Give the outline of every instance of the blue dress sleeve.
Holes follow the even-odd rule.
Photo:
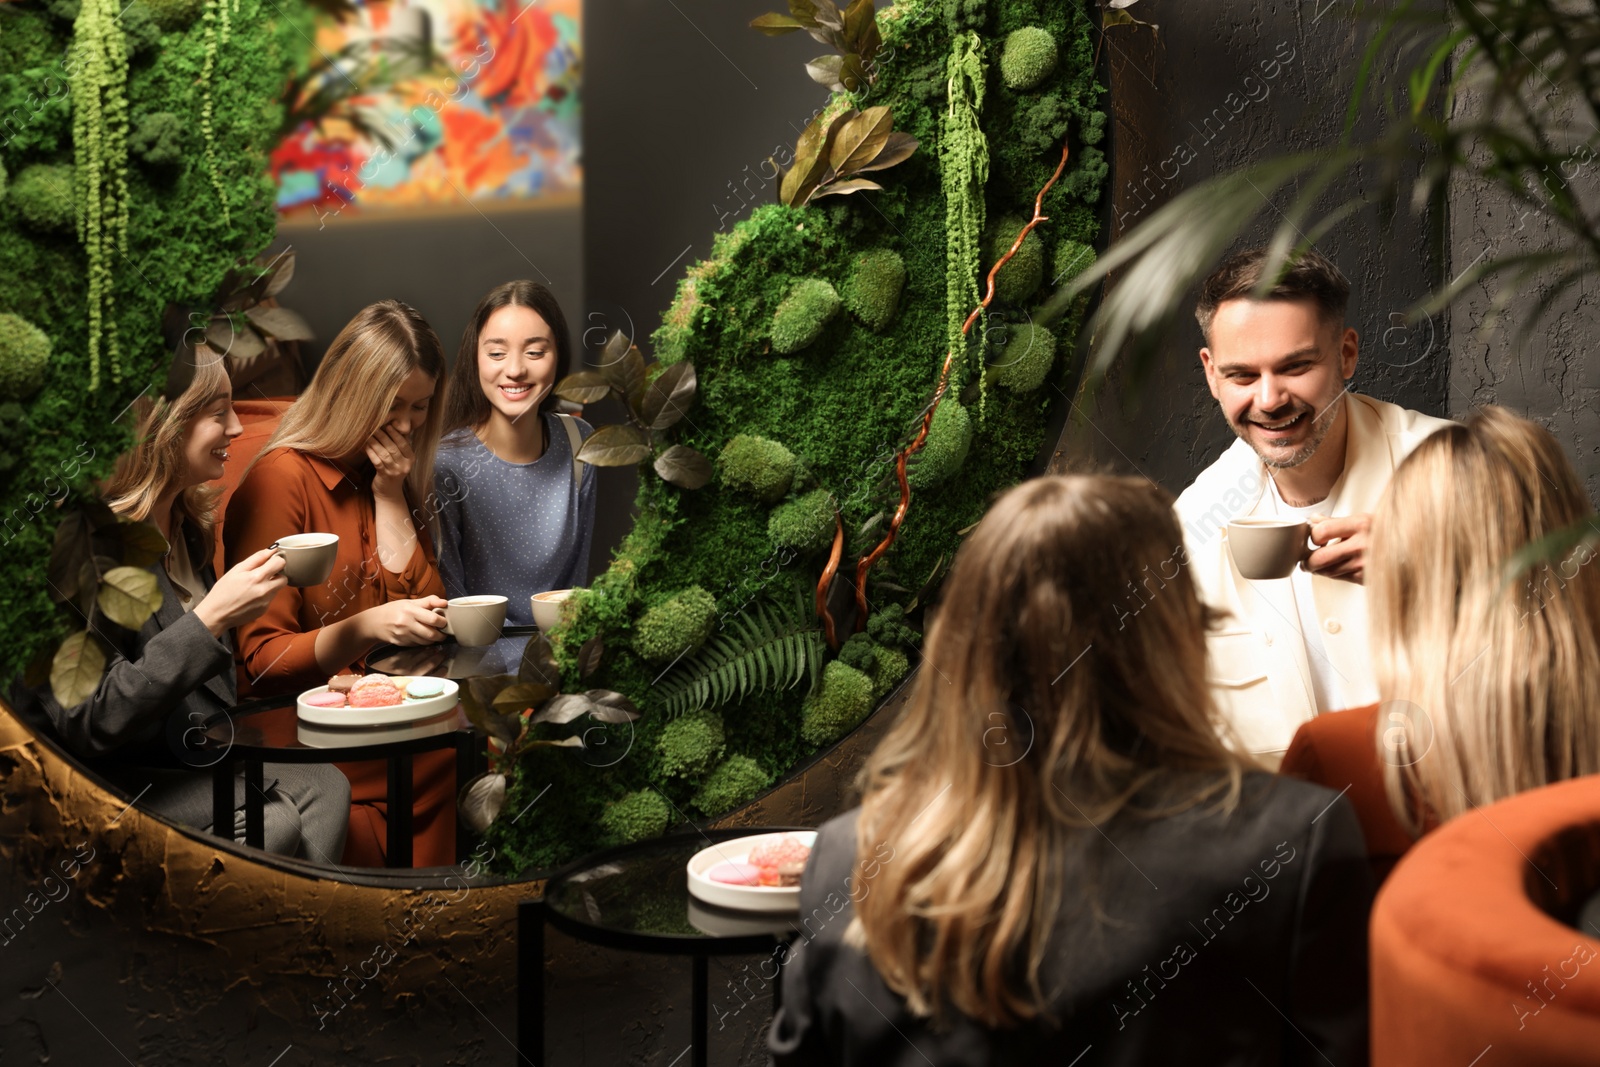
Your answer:
[[[441,578],[444,584],[447,599],[464,595],[465,579],[460,547],[463,527],[462,504],[470,490],[467,480],[458,469],[453,457],[447,459],[454,450],[441,449],[437,458],[434,475],[434,490],[438,503],[440,534],[437,556]]]

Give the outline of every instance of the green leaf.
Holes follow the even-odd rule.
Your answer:
[[[602,635],[596,634],[584,642],[580,648],[578,655],[578,664],[580,677],[588,677],[599,667],[604,651],[604,643]]]
[[[51,589],[51,599],[59,603],[75,599],[78,595],[80,571],[83,563],[88,561],[92,551],[88,521],[82,513],[74,511],[66,516],[56,529],[47,569],[47,579]]]
[[[86,701],[95,693],[106,665],[106,656],[98,641],[85,630],[69,635],[53,658],[50,673],[50,684],[55,701],[63,708],[70,708]]]
[[[893,117],[888,106],[874,106],[866,109],[843,126],[830,147],[830,167],[837,174],[842,176],[851,173],[870,162],[882,150],[892,129]]]
[[[817,83],[836,91],[844,91],[841,79],[844,61],[844,57],[840,55],[825,55],[807,62],[805,66],[808,76]]]
[[[611,392],[612,386],[603,374],[593,371],[579,371],[562,378],[555,386],[553,390],[558,397],[580,405],[585,405],[601,401]]]
[[[656,459],[653,466],[657,474],[670,484],[689,490],[697,490],[710,482],[714,472],[712,465],[700,452],[688,446],[676,444],[666,449]]]
[[[501,714],[518,713],[538,706],[555,695],[557,691],[556,687],[544,683],[521,682],[507,687],[494,696],[491,706]]]
[[[614,355],[614,342],[623,335],[617,330],[603,352],[604,362],[600,369],[600,374],[632,409],[637,407],[636,394],[642,394],[645,381],[645,364],[637,347],[630,344],[618,355]]]
[[[649,441],[642,431],[631,425],[617,424],[602,427],[585,439],[577,455],[578,459],[596,466],[624,466],[638,463],[650,456],[653,450]]]
[[[883,190],[882,186],[870,180],[857,178],[844,181],[829,183],[821,187],[813,196],[813,200],[830,195],[844,195],[860,191],[876,191]]]
[[[261,332],[279,341],[289,342],[314,340],[315,335],[308,322],[297,313],[287,308],[254,306],[245,311],[246,318]]]
[[[294,276],[296,254],[292,247],[286,249],[274,256],[267,268],[268,282],[264,290],[264,298],[274,298],[285,289]]]
[[[854,118],[857,113],[854,109],[847,109],[829,119],[820,114],[808,124],[798,140],[794,163],[785,175],[780,187],[780,199],[788,206],[800,206],[807,202],[818,184],[826,177],[832,141],[843,124]]]
[[[891,131],[879,153],[867,164],[855,168],[856,173],[862,173],[883,170],[902,162],[914,154],[920,143],[911,135],[898,131]]]
[[[684,361],[669,366],[652,381],[645,393],[640,408],[641,421],[647,430],[655,431],[668,429],[682,419],[695,400],[698,392],[696,372],[692,362]]]
[[[749,23],[749,27],[757,30],[768,36],[781,36],[807,27],[792,17],[774,13],[767,13],[756,18]]]
[[[494,698],[515,680],[508,675],[470,677],[460,689],[463,707],[469,719],[478,729],[491,737],[508,744],[517,740],[523,728],[519,714],[502,715],[494,711]]]
[[[639,718],[640,714],[635,704],[623,694],[610,690],[592,689],[585,692],[583,696],[590,704],[589,714],[598,721],[610,724],[633,721]]]
[[[553,699],[532,717],[529,722],[536,723],[566,724],[590,712],[594,706],[587,696],[580,694],[561,694]]]
[[[553,648],[547,636],[541,632],[531,636],[525,646],[520,660],[518,673],[515,680],[524,683],[535,683],[549,686],[558,691],[561,684],[560,670],[556,662]]]
[[[114,531],[122,544],[122,562],[133,567],[147,568],[166,555],[170,547],[164,537],[153,523],[128,521],[118,525]]]
[[[102,576],[97,598],[100,610],[114,622],[131,630],[138,631],[162,603],[162,598],[155,574],[141,567],[120,566],[111,569]]]

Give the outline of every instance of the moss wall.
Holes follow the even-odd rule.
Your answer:
[[[1094,30],[1084,4],[1026,0],[903,0],[877,15],[884,43],[875,84],[847,100],[839,93],[830,106],[890,106],[895,128],[915,135],[921,147],[907,162],[874,175],[885,191],[823,198],[805,207],[765,206],[716,240],[710,257],[689,267],[653,344],[663,363],[693,360],[702,391],[678,438],[714,459],[740,433],[779,442],[799,459],[787,495],[774,503],[740,487],[730,464],[705,488],[691,493],[642,473],[636,526],[557,635],[571,688],[602,686],[623,691],[645,711],[638,723],[611,728],[606,743],[578,756],[568,749],[540,749],[523,759],[505,807],[518,813],[538,797],[537,817],[496,822],[489,835],[512,866],[549,866],[603,844],[659,832],[671,823],[719,814],[827,743],[815,725],[871,704],[905,665],[894,645],[912,634],[879,629],[824,671],[807,671],[796,686],[711,705],[721,727],[713,760],[681,751],[685,737],[707,732],[672,729],[665,698],[694,658],[653,663],[634,647],[635,626],[646,613],[697,587],[715,598],[718,638],[739,639],[742,615],[774,598],[774,611],[817,583],[827,548],[780,549],[768,531],[773,509],[826,489],[838,505],[848,537],[838,585],[849,585],[856,559],[880,540],[899,496],[888,460],[913,436],[937,383],[950,319],[970,310],[947,306],[947,205],[941,173],[941,113],[947,105],[948,62],[958,34],[977,30],[985,94],[979,118],[990,162],[982,205],[998,236],[1006,220],[1027,218],[1067,139],[1073,149],[1067,171],[1045,199],[1037,249],[1044,284],[1012,286],[1014,300],[973,331],[984,336],[958,365],[949,395],[970,412],[971,441],[963,462],[955,446],[940,451],[959,467],[940,484],[915,492],[899,541],[872,573],[867,595],[877,617],[888,620],[945,564],[995,492],[1019,481],[1041,445],[1050,411],[1068,382],[1075,321],[1052,323],[1044,380],[1027,392],[979,380],[1051,290],[1051,261],[1095,243],[1105,162],[1098,148],[1105,122],[1092,69]],[[1056,46],[1057,60],[1037,84],[1014,91],[1000,73],[1009,34],[1026,26],[1044,29]],[[891,250],[904,265],[904,289],[884,326],[881,301],[863,300],[860,287],[889,263]],[[825,312],[815,280],[828,282],[845,302],[810,343],[795,349],[812,324],[789,318]],[[580,680],[573,660],[581,642],[602,635],[607,650],[597,675]]]
[[[49,599],[45,565],[56,523],[53,506],[71,487],[105,475],[127,441],[126,429],[115,421],[144,390],[161,388],[168,362],[159,325],[168,302],[206,302],[233,261],[266,247],[274,233],[273,190],[265,162],[282,115],[279,97],[286,79],[308,49],[312,10],[298,0],[139,0],[109,9],[128,56],[125,88],[128,132],[126,252],[110,257],[110,306],[120,344],[121,380],[112,380],[107,354],[102,350],[99,388],[90,390],[87,255],[74,225],[42,229],[32,203],[17,194],[18,180],[39,165],[59,165],[46,186],[69,220],[81,208],[84,176],[75,172],[71,81],[88,79],[87,40],[74,45],[75,0],[25,0],[0,5],[0,159],[12,190],[0,200],[0,313],[17,314],[40,328],[53,344],[45,384],[10,417],[0,404],[0,454],[15,462],[0,465],[0,612],[8,639],[0,648],[0,669],[8,678],[65,634],[68,620]]]

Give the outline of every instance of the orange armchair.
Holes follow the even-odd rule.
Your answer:
[[[1373,1067],[1451,1064],[1461,1067],[1565,1067],[1600,1063],[1600,931],[1579,932],[1579,911],[1600,885],[1600,775],[1538,789],[1458,817],[1425,837],[1402,859],[1376,899],[1371,924]]]

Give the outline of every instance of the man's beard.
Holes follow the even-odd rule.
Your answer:
[[[1246,442],[1269,469],[1290,469],[1306,463],[1317,451],[1326,437],[1334,422],[1346,391],[1342,389],[1320,412],[1310,408],[1311,420],[1311,435],[1306,442],[1286,457],[1278,458],[1269,456],[1257,448],[1241,425],[1230,421],[1229,425],[1238,437]]]

